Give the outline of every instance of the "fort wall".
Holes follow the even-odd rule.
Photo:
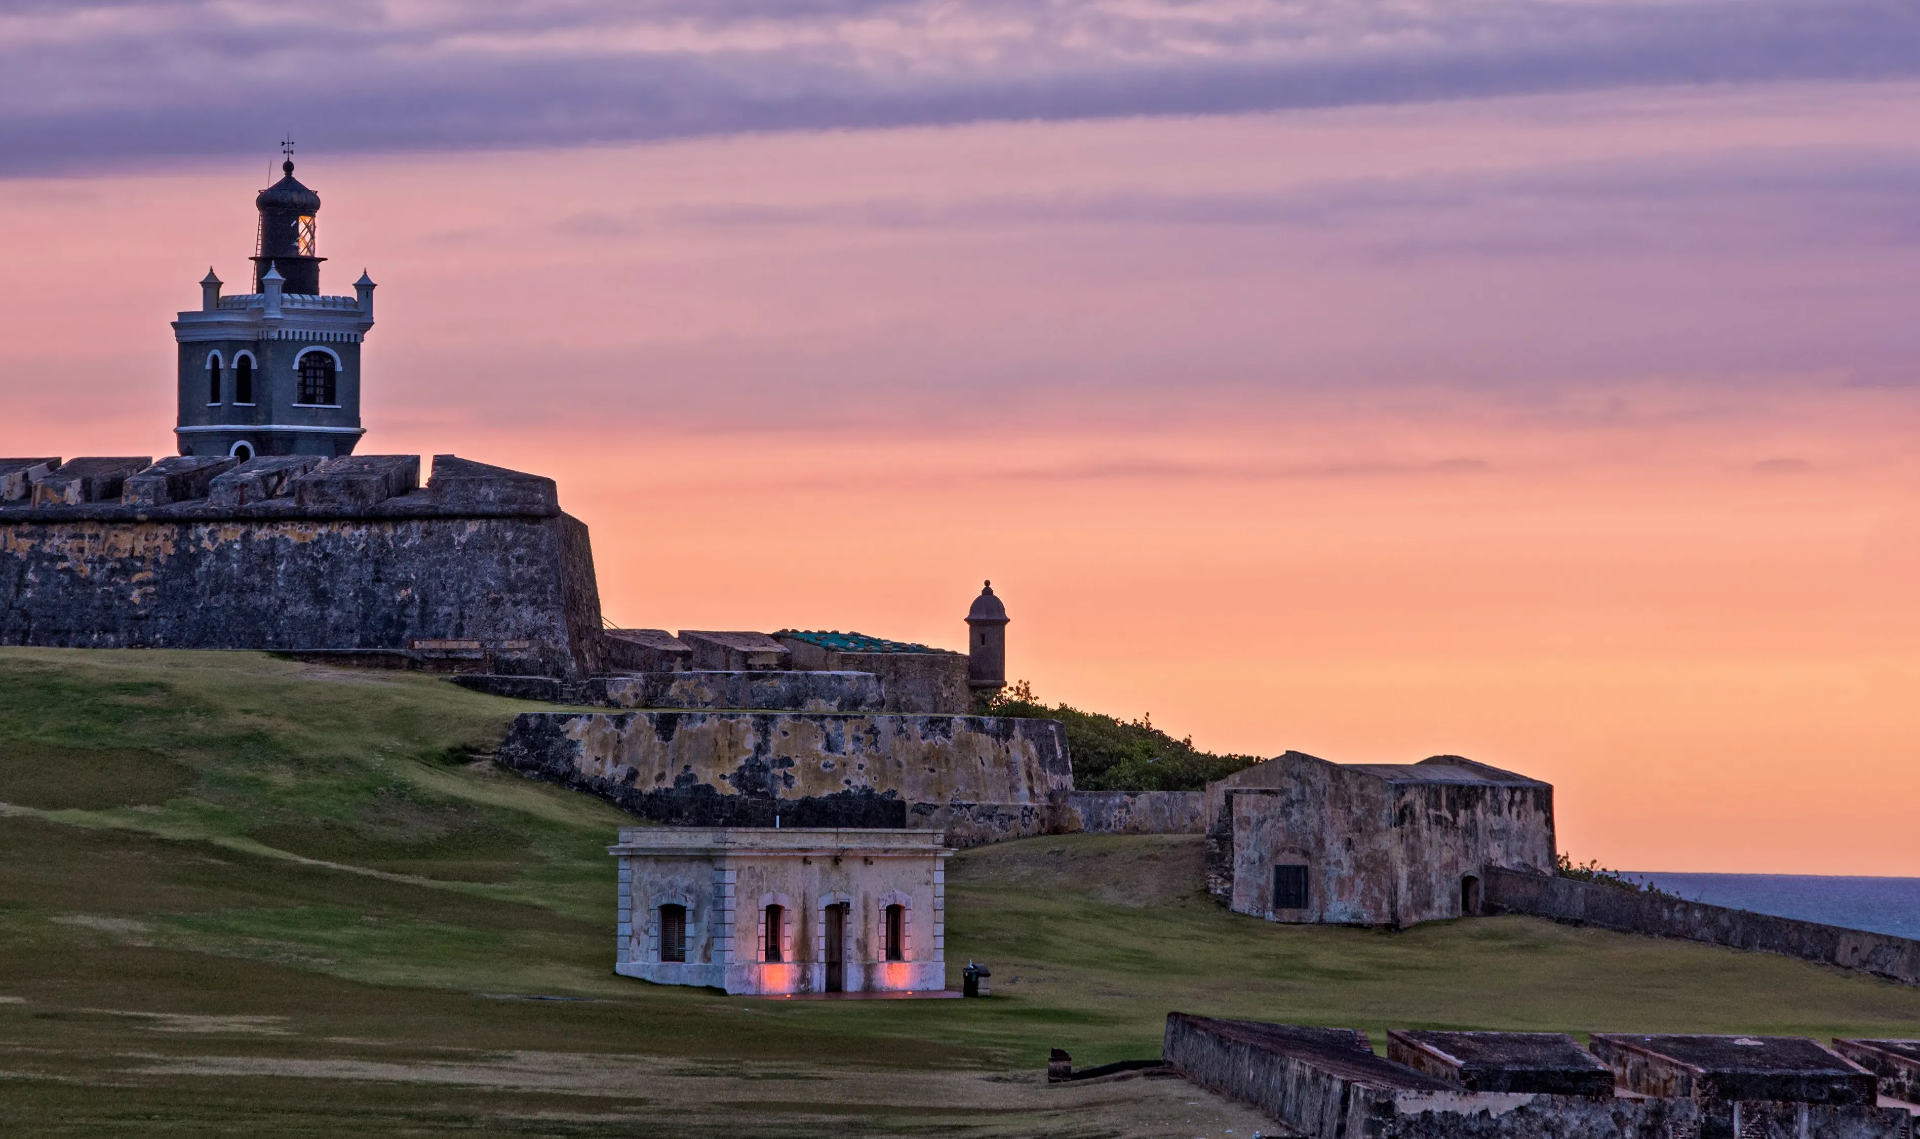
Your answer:
[[[1572,879],[1490,867],[1486,873],[1486,901],[1492,909],[1624,932],[1700,942],[1751,951],[1769,952],[1870,974],[1910,985],[1920,985],[1920,941],[1723,907]]]
[[[0,503],[0,644],[50,647],[235,649],[406,654],[451,649],[494,671],[575,678],[599,670],[600,614],[587,528],[559,510],[551,481],[441,455],[428,488],[416,490],[418,460],[410,455],[336,459],[281,485],[278,495],[254,502],[229,491],[278,459],[235,464],[205,485],[181,483],[204,497],[149,505],[121,500],[122,484],[137,484],[138,474],[85,484],[62,499]],[[57,469],[40,483],[59,485]]]
[[[496,756],[501,764],[524,774],[593,793],[645,819],[700,825],[835,827],[904,827],[945,830],[956,848],[1058,831],[1073,782],[1063,729],[1054,721],[935,715],[636,711],[620,713],[527,713],[517,717]]]
[[[1067,829],[1100,834],[1202,834],[1207,830],[1206,793],[1201,792],[1073,791],[1068,799],[1070,821]]]

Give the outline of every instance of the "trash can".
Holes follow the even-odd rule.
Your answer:
[[[963,997],[977,997],[989,995],[990,989],[985,982],[991,975],[990,970],[984,965],[970,962],[963,971]]]

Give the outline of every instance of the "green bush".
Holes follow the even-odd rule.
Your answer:
[[[1195,749],[1190,736],[1179,741],[1152,725],[1150,715],[1128,722],[1107,715],[1078,710],[1063,703],[1050,707],[1036,700],[1027,681],[1021,681],[992,698],[986,710],[996,716],[1053,719],[1064,724],[1077,790],[1194,791],[1262,760],[1249,755],[1221,755]]]
[[[1669,892],[1658,888],[1651,880],[1638,880],[1618,871],[1602,867],[1596,859],[1583,864],[1574,862],[1566,852],[1557,853],[1557,876],[1597,884],[1627,891],[1672,896]]]

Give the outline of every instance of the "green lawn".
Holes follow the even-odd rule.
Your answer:
[[[330,670],[249,654],[19,650],[0,650],[0,1078],[0,1135],[797,1134],[1219,1134],[1236,1123],[1229,1108],[1162,1081],[1048,1090],[1036,1078],[1048,1046],[1067,1046],[1080,1064],[1154,1054],[1167,1010],[1362,1027],[1420,1026],[1920,1035],[1920,991],[1783,959],[1504,918],[1439,923],[1400,933],[1277,926],[1227,913],[1198,892],[1199,844],[1194,838],[1050,837],[963,853],[950,863],[949,973],[972,956],[994,967],[995,996],[985,1001],[778,1003],[655,987],[612,976],[613,864],[603,850],[625,817],[604,803],[498,771],[483,757],[519,705],[418,675]]]

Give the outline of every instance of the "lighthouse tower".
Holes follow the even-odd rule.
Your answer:
[[[217,456],[318,455],[331,457],[350,454],[364,432],[360,419],[361,343],[372,326],[374,282],[363,272],[351,297],[321,294],[317,231],[320,196],[295,178],[291,139],[284,144],[283,178],[256,196],[259,224],[251,294],[222,295],[223,283],[211,269],[201,281],[202,303],[198,311],[182,311],[173,323],[178,349],[178,450],[183,455]]]

